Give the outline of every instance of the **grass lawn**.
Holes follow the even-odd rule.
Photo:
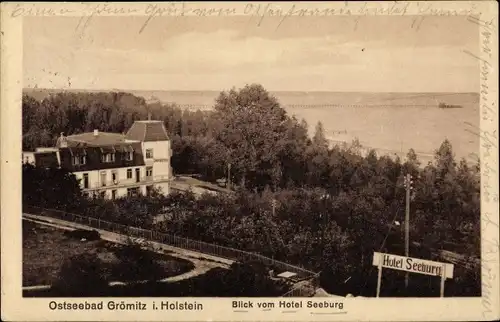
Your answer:
[[[126,264],[127,259],[123,257],[122,246],[102,240],[92,241],[82,241],[66,236],[64,230],[23,220],[23,286],[44,285],[51,285],[57,279],[61,267],[66,260],[75,255],[92,253],[96,254],[101,262],[111,274],[107,277],[112,281],[156,280],[185,273],[193,269],[195,265],[189,261],[166,255],[147,252],[160,269],[154,271],[153,276],[150,271],[141,270],[142,264],[132,268]]]

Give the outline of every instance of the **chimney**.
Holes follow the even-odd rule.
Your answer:
[[[98,129],[94,129],[94,135],[96,138],[99,134],[99,130]]]
[[[61,132],[60,135],[60,137],[58,141],[58,147],[64,148],[67,147],[67,142],[66,137],[65,137],[63,132]]]

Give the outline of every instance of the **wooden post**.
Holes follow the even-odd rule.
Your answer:
[[[444,289],[446,277],[446,264],[443,264],[442,269],[441,279],[440,296],[441,297],[443,298],[444,296]]]
[[[411,175],[407,173],[405,183],[406,181],[406,203],[405,224],[405,256],[409,258],[409,235],[410,223],[409,225],[410,217],[410,204],[411,182]],[[408,288],[409,280],[409,272],[406,272],[405,277],[405,287]]]
[[[377,284],[376,297],[378,298],[380,294],[381,283],[382,271],[382,258],[379,259],[378,268],[378,275]]]

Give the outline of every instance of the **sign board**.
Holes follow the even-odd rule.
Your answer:
[[[444,271],[445,277],[451,279],[453,276],[454,265],[452,264],[432,261],[409,257],[395,255],[375,252],[373,259],[373,266],[379,266],[379,262],[382,261],[381,267],[388,268],[415,273],[442,277]]]
[[[378,267],[378,276],[376,296],[379,297],[381,284],[382,269],[387,268],[409,272],[441,277],[441,287],[440,294],[442,298],[444,295],[444,287],[446,278],[453,279],[453,273],[454,265],[452,264],[432,261],[409,257],[382,253],[374,252],[373,265]]]

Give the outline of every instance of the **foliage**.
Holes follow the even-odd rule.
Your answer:
[[[231,296],[244,296],[248,297],[259,296],[279,296],[285,293],[289,289],[282,280],[275,281],[270,278],[269,269],[261,263],[252,261],[253,262],[245,262],[241,263],[237,262],[231,265],[228,272],[222,276],[221,284],[220,286],[223,293],[231,294]],[[237,288],[233,287],[237,284]]]
[[[105,272],[101,261],[95,253],[86,253],[70,257],[62,266],[58,279],[52,287],[61,295],[58,296],[81,296],[85,297],[98,296],[108,285]]]
[[[23,198],[23,203],[48,208],[78,208],[81,201],[81,189],[78,181],[73,174],[64,169],[52,168],[47,169],[36,167],[30,164],[23,164],[22,168]]]
[[[159,254],[149,250],[147,244],[140,244],[130,238],[126,244],[115,248],[114,253],[119,262],[112,266],[112,276],[121,281],[131,281],[144,280],[155,281],[166,277],[173,276],[187,272],[194,268],[194,263],[183,259],[173,258],[163,254]]]

